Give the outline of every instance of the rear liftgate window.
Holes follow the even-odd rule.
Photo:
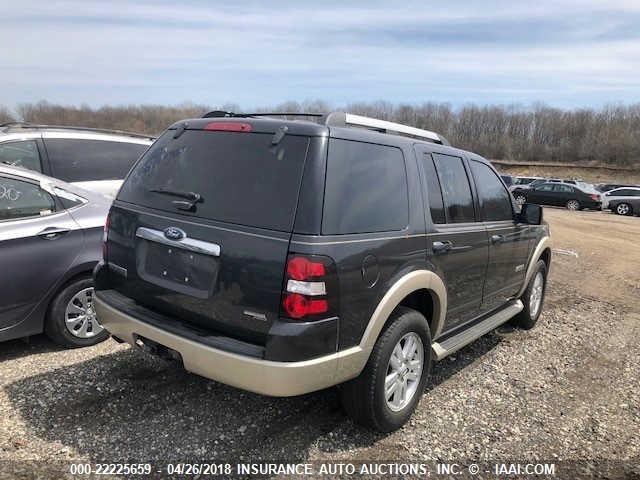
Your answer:
[[[308,137],[286,135],[276,146],[272,145],[273,134],[234,132],[218,132],[187,130],[175,140],[173,131],[166,132],[151,148],[136,165],[122,187],[118,199],[127,202],[156,209],[243,225],[290,232],[292,229],[305,159],[309,141]],[[178,204],[190,201],[188,195],[192,193],[199,195],[200,199],[190,211],[179,209]],[[156,192],[157,190],[178,193],[184,196]]]

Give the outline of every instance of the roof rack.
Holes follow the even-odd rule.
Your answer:
[[[27,122],[14,121],[16,122],[9,122],[0,124],[0,128],[8,129],[13,127],[20,128],[26,128],[41,129],[46,128],[70,130],[75,130],[120,135],[140,138],[155,139],[154,135],[149,135],[137,133],[114,129],[109,129],[63,125],[34,124]]]
[[[216,110],[216,111],[207,112],[202,118],[235,118],[258,117],[267,116],[271,117],[276,116],[293,116],[322,118],[326,114],[318,113],[285,112],[274,112],[240,113]]]
[[[397,123],[341,112],[333,112],[328,115],[324,124],[331,126],[353,126],[362,127],[384,133],[397,134],[423,139],[426,139],[436,143],[449,146],[450,144],[446,138],[434,132]]]
[[[434,132],[401,124],[342,112],[334,112],[327,114],[316,113],[282,112],[244,113],[237,113],[217,110],[206,113],[202,118],[234,118],[288,116],[310,117],[318,119],[325,125],[329,126],[356,127],[361,127],[383,133],[402,135],[429,141],[440,144],[450,146],[449,141],[443,136]]]

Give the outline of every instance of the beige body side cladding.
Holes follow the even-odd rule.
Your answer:
[[[336,353],[309,360],[297,362],[277,362],[240,355],[218,349],[187,339],[150,325],[112,307],[100,299],[99,291],[95,297],[94,304],[100,323],[113,335],[135,346],[137,336],[145,337],[180,353],[186,370],[223,383],[257,393],[274,396],[292,396],[323,389],[357,377],[364,368],[377,339],[391,313],[407,295],[419,290],[427,290],[432,296],[434,309],[431,328],[434,340],[438,339],[443,327],[447,309],[447,291],[442,279],[432,271],[418,270],[404,275],[389,289],[377,306],[358,345]],[[549,244],[549,237],[544,237],[536,246],[528,265],[523,286],[517,297],[523,293],[532,275],[536,263]],[[446,354],[445,350],[435,352],[435,357],[439,359]]]
[[[546,236],[541,238],[533,252],[528,264],[523,284],[521,288],[517,294],[515,298],[520,298],[524,293],[533,275],[535,267],[538,261],[546,249],[550,249],[550,236]]]
[[[186,370],[223,383],[257,393],[274,396],[294,396],[326,388],[357,377],[364,367],[387,318],[404,297],[417,290],[426,289],[433,294],[435,312],[436,330],[441,330],[446,310],[446,289],[440,278],[433,272],[420,270],[409,273],[396,282],[389,290],[378,305],[371,318],[359,345],[330,355],[299,362],[275,362],[236,354],[211,347],[174,334],[139,320],[111,306],[100,298],[99,292],[95,295],[94,304],[100,322],[111,334],[134,346],[138,335],[180,352]]]

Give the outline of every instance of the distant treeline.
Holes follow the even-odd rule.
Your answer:
[[[291,102],[269,107],[263,107],[255,111],[320,112],[339,110],[399,122],[435,131],[445,136],[455,146],[477,152],[490,159],[506,159],[529,162],[566,162],[578,164],[608,164],[622,166],[640,166],[640,104],[607,106],[596,109],[563,110],[539,104],[530,107],[512,106],[483,106],[469,105],[457,108],[444,103],[424,103],[419,105],[395,104],[383,101],[355,104],[334,108],[322,101],[300,103]],[[214,107],[190,104],[176,106],[138,105],[92,108],[87,106],[71,107],[44,102],[21,104],[14,111],[0,106],[0,123],[16,119],[36,123],[57,124],[120,129],[152,134],[158,134],[176,120],[200,116],[206,111],[218,109],[239,112],[239,106],[231,104]]]

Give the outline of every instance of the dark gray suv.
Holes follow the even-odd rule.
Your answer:
[[[497,172],[483,157],[451,147],[439,134],[403,125],[337,112],[311,122],[214,112],[206,118],[181,121],[170,127],[141,158],[128,175],[110,211],[103,262],[95,269],[96,308],[100,322],[114,337],[152,353],[181,361],[187,370],[227,384],[268,395],[291,396],[339,385],[345,408],[356,421],[386,432],[405,423],[422,395],[432,360],[439,360],[509,320],[527,329],[534,326],[541,312],[550,260],[549,234],[540,206],[525,204],[520,212]]]
[[[111,202],[105,197],[29,170],[0,165],[0,341],[33,335],[44,331],[57,343],[67,346],[88,346],[103,340],[108,336],[96,320],[93,305],[93,286],[91,271],[101,256],[101,240],[105,219]]]

